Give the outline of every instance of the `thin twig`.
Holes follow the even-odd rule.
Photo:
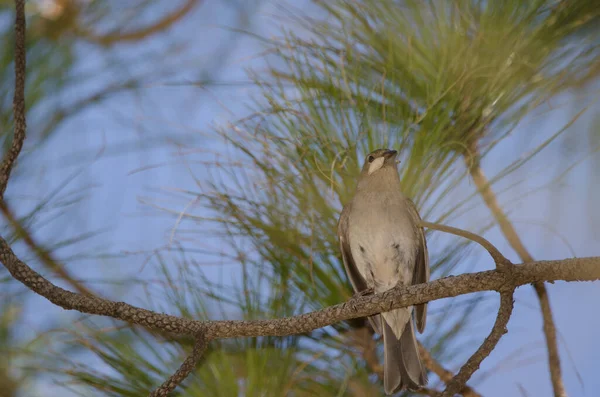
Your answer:
[[[567,395],[562,378],[560,359],[558,348],[557,332],[549,299],[547,289],[543,283],[534,283],[533,285],[538,297],[543,320],[543,328],[547,346],[549,357],[548,359],[551,379],[555,397],[567,397]]]
[[[208,344],[207,340],[202,335],[198,335],[194,344],[193,351],[185,360],[175,373],[170,377],[158,388],[148,395],[151,397],[162,397],[167,396],[179,385],[183,382],[196,367],[198,363],[202,358],[207,348]]]
[[[153,34],[167,29],[179,20],[185,16],[196,6],[201,2],[198,0],[187,0],[180,8],[171,13],[166,15],[158,21],[151,25],[129,32],[118,32],[101,35],[96,35],[88,31],[80,30],[80,33],[86,38],[90,40],[106,46],[112,45],[118,43],[136,41],[143,39]]]
[[[493,350],[501,338],[507,331],[506,327],[512,313],[514,300],[513,297],[514,290],[501,292],[501,299],[500,306],[496,320],[492,330],[484,342],[462,367],[458,373],[448,384],[446,390],[442,393],[442,397],[451,397],[461,390],[472,375],[479,367],[481,363]]]
[[[512,264],[496,247],[483,237],[465,230],[453,227],[429,222],[421,221],[420,225],[427,228],[441,231],[463,237],[473,241],[479,244],[486,249],[495,262],[498,269],[506,268]]]
[[[64,265],[55,260],[51,253],[36,242],[30,232],[22,226],[20,222],[16,218],[6,202],[0,199],[0,210],[17,235],[22,238],[25,242],[47,268],[55,273],[61,278],[72,286],[79,293],[90,295],[95,295],[94,293],[77,280],[71,276]]]
[[[420,342],[418,342],[419,352],[421,358],[424,364],[428,369],[434,373],[446,384],[447,384],[453,379],[454,375],[453,373],[442,366]],[[459,393],[466,397],[480,397],[482,396],[466,383],[462,389]],[[439,394],[441,395],[441,391]]]
[[[500,206],[488,180],[480,166],[480,154],[476,143],[474,142],[465,158],[465,162],[474,181],[485,203],[492,213],[505,237],[511,246],[517,253],[523,262],[531,262],[534,260],[532,255],[527,250],[512,224]],[[556,332],[556,328],[546,287],[543,283],[537,283],[533,285],[539,300],[542,314],[544,334],[546,339],[546,344],[549,356],[549,365],[550,375],[555,397],[566,397],[567,395],[562,378],[560,360]]]

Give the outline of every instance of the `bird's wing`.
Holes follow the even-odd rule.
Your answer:
[[[412,285],[416,284],[427,283],[430,278],[429,258],[424,230],[422,227],[417,227],[417,231],[420,242],[417,254],[417,258],[413,275],[413,280]],[[423,332],[426,324],[427,304],[425,303],[415,306],[416,313],[417,328],[420,333]],[[408,207],[412,217],[416,223],[420,222],[421,218],[415,205],[410,199],[407,199]]]
[[[359,292],[368,288],[364,279],[360,274],[353,259],[350,246],[349,237],[349,216],[352,204],[348,203],[343,209],[338,222],[338,236],[343,263],[347,274],[353,287],[355,292]]]
[[[350,246],[349,235],[349,224],[348,220],[352,203],[348,203],[343,209],[339,219],[337,232],[344,266],[348,277],[352,285],[355,292],[360,292],[368,288],[366,282],[359,272],[357,267],[353,259]],[[381,331],[379,315],[367,317],[375,332],[381,334]]]

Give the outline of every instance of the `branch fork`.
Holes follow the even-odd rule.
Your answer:
[[[282,336],[304,333],[338,322],[361,317],[365,317],[394,309],[479,291],[493,290],[500,292],[500,306],[494,326],[486,339],[455,376],[445,380],[447,385],[441,396],[450,397],[459,392],[471,396],[477,395],[465,384],[507,331],[506,327],[512,313],[514,292],[517,287],[526,284],[558,280],[571,281],[594,281],[600,279],[600,257],[580,258],[550,261],[525,260],[523,264],[515,266],[507,259],[488,241],[482,237],[460,229],[422,221],[421,226],[469,238],[483,246],[494,260],[497,269],[435,280],[428,283],[410,286],[399,286],[380,294],[353,297],[350,301],[309,313],[287,318],[249,321],[199,321],[155,312],[120,302],[111,301],[89,294],[71,292],[54,285],[18,258],[4,238],[0,236],[0,260],[14,278],[36,293],[66,310],[75,310],[84,313],[106,316],[172,334],[193,336],[195,340],[193,350],[176,372],[150,395],[156,397],[169,395],[196,367],[211,340],[222,338],[272,336]],[[15,60],[14,131],[13,141],[0,166],[0,202],[5,214],[10,213],[4,199],[4,195],[12,169],[22,148],[26,133],[25,102],[24,90],[25,78],[25,23],[24,0],[15,0],[16,9],[15,32]],[[553,378],[560,380],[560,367]],[[424,392],[438,393],[424,388]],[[558,362],[557,356],[551,361]]]

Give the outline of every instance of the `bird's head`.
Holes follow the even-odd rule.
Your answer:
[[[366,178],[377,175],[383,170],[395,170],[397,173],[397,160],[396,158],[398,153],[396,150],[386,149],[377,149],[367,155],[361,172],[361,178]]]

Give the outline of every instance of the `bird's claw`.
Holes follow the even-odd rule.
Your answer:
[[[368,288],[364,290],[358,292],[353,295],[353,299],[375,294],[374,293],[374,289],[372,288]]]
[[[367,289],[354,293],[350,301],[350,304],[354,311],[356,311],[356,308],[354,304],[353,300],[363,297],[363,296],[372,295],[374,292],[373,288],[367,288]]]

